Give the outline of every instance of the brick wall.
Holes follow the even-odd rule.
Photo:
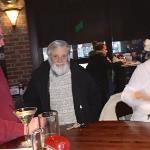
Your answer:
[[[27,25],[25,11],[25,9],[22,9],[18,17],[17,22],[16,29],[14,30],[12,29],[11,24],[8,19],[4,12],[0,12],[0,24],[4,34],[5,45],[4,48],[5,57],[6,65],[7,69],[8,81],[10,85],[18,84],[20,82],[27,83],[29,80],[31,76],[32,70],[32,65],[31,50],[29,44],[30,44],[29,39],[29,37]]]

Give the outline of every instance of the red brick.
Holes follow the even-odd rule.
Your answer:
[[[31,52],[29,40],[29,36],[27,28],[26,17],[25,12],[26,11],[22,10],[19,16],[17,21],[16,30],[12,32],[12,28],[10,23],[6,15],[5,16],[3,12],[0,12],[1,20],[1,24],[4,34],[5,45],[4,48],[5,57],[7,70],[8,81],[10,85],[17,84],[20,82],[27,82],[30,80],[32,71],[32,65]]]

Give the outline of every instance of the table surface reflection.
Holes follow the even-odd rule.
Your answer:
[[[71,144],[71,150],[122,150],[135,150],[133,149],[140,150],[149,150],[150,148],[150,123],[139,122],[121,121],[100,121],[102,122],[97,122],[88,124],[85,128],[78,128],[70,130],[69,131],[64,128],[66,127],[61,127],[61,134],[65,136],[70,140]],[[2,145],[0,145],[0,149],[8,149],[17,148],[20,143],[24,138],[25,137],[21,137],[9,142]]]

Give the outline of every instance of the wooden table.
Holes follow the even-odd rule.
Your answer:
[[[61,128],[61,134],[65,136],[70,140],[71,144],[71,150],[135,150],[133,149],[140,150],[149,150],[150,148],[150,123],[138,122],[133,122],[113,121],[104,121],[100,122],[92,123],[83,128],[81,128],[73,129],[68,131],[63,128]],[[7,143],[0,146],[0,149],[4,149],[3,148],[7,149],[12,148],[16,148],[19,144],[23,137],[22,137]]]

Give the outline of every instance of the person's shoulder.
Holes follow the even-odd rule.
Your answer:
[[[100,54],[102,53],[96,53],[91,56],[91,57],[96,58],[100,58],[104,56]]]
[[[150,73],[150,66],[149,68],[150,64],[150,60],[148,60],[142,63],[137,65],[136,69],[134,71],[134,76],[135,74],[139,76],[140,76],[141,73],[142,77],[144,75],[145,77],[146,73],[148,76]]]
[[[149,59],[143,63],[139,64],[138,67],[140,69],[143,71],[147,72],[149,75],[150,71],[150,59]]]
[[[90,57],[89,59],[89,63],[90,65],[93,64],[97,65],[99,63],[105,62],[106,58],[105,60],[105,57],[98,53],[96,53],[96,54]]]
[[[71,63],[73,62],[70,63],[71,65],[70,69],[71,67],[71,73],[75,76],[83,80],[88,80],[86,79],[90,80],[92,78],[88,72],[87,69],[84,68],[77,63]]]
[[[49,71],[50,67],[48,60],[43,62],[42,62],[40,66],[33,72],[32,76],[36,76],[40,75]]]
[[[144,62],[140,64],[142,65],[150,65],[150,59],[149,59]]]
[[[72,71],[79,72],[86,72],[86,69],[80,65],[76,62],[72,61],[70,61],[70,67]]]
[[[150,59],[148,60],[147,60],[144,62],[137,65],[136,69],[141,69],[146,67],[147,68],[148,67],[149,69],[150,63]]]

